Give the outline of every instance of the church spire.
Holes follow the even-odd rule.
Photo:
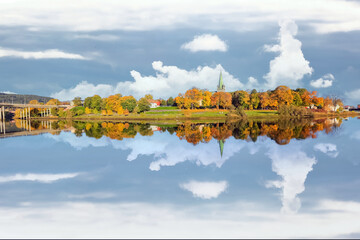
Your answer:
[[[225,92],[225,86],[223,82],[222,71],[220,71],[219,82],[217,89],[218,92]]]

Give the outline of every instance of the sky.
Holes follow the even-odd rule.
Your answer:
[[[97,94],[103,97],[118,93],[140,97],[150,92],[155,98],[175,97],[193,87],[215,91],[221,70],[227,91],[254,89],[263,90],[273,89],[280,85],[286,85],[292,88],[304,87],[317,92],[320,96],[335,95],[342,98],[346,104],[360,104],[360,2],[333,0],[283,1],[278,0],[256,1],[247,0],[239,1],[98,1],[92,0],[80,1],[45,1],[3,0],[0,6],[0,92],[10,92],[22,94],[35,94],[68,100],[78,96],[83,98]]]

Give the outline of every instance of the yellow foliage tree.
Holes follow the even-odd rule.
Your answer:
[[[124,114],[124,110],[121,105],[119,108],[118,106],[117,113],[119,115],[123,115]]]
[[[85,114],[91,114],[91,109],[87,107],[85,109]]]

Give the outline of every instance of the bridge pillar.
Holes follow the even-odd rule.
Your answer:
[[[29,117],[30,120],[30,114],[31,110],[30,112],[30,107],[28,107]]]
[[[0,120],[1,122],[3,117],[2,116],[2,112],[0,108]]]

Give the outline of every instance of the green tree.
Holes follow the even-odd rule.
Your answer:
[[[103,105],[103,100],[99,95],[95,95],[91,98],[91,102],[90,107],[92,109],[97,109],[95,110],[100,111],[102,109]]]
[[[76,106],[81,106],[82,105],[81,98],[79,97],[75,97],[72,101],[75,107]]]
[[[232,93],[232,104],[237,108],[239,106],[241,106],[245,108],[245,109],[249,109],[250,103],[250,97],[248,92],[241,90]]]
[[[166,106],[167,104],[166,100],[161,99],[160,102],[161,107],[162,106]]]
[[[126,96],[122,98],[121,107],[122,105],[123,109],[127,109],[129,112],[133,112],[134,108],[136,107],[137,103],[136,99],[132,96]]]
[[[168,101],[167,99],[167,105],[169,106],[173,106],[174,104],[174,99],[172,97],[169,97]]]
[[[257,109],[259,107],[260,101],[259,95],[257,91],[255,90],[257,89],[253,89],[250,95],[250,105],[252,108],[253,109]]]
[[[138,102],[138,105],[137,106],[139,110],[139,112],[149,111],[150,109],[150,105],[149,101],[145,98],[141,98]]]
[[[86,99],[85,97],[84,103],[84,107],[86,107],[90,109],[91,109],[91,107],[92,97],[87,97]]]

